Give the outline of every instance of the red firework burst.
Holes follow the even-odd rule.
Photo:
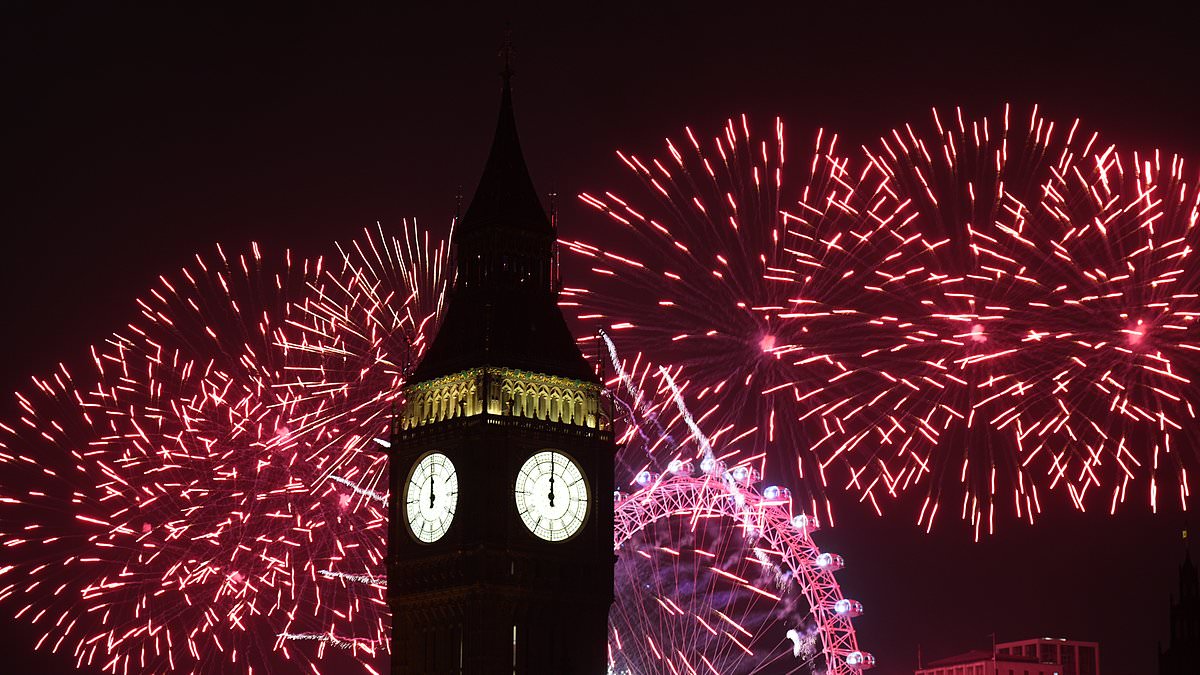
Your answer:
[[[1032,520],[1042,510],[1040,491],[1059,490],[1081,511],[1099,495],[1113,511],[1135,481],[1145,484],[1152,509],[1157,507],[1157,484],[1166,475],[1177,483],[1182,507],[1188,500],[1187,468],[1196,458],[1181,455],[1179,439],[1193,418],[1197,276],[1192,251],[1199,193],[1185,179],[1181,158],[1125,156],[1072,126],[1057,125],[1033,111],[1027,124],[1010,124],[1009,109],[995,119],[965,120],[960,110],[947,126],[934,114],[935,140],[926,141],[909,126],[865,150],[870,170],[894,201],[910,203],[920,216],[905,224],[898,253],[877,270],[878,280],[867,289],[888,296],[895,313],[879,324],[890,345],[865,353],[867,366],[893,384],[872,401],[876,415],[866,414],[861,439],[880,448],[876,481],[857,485],[867,494],[897,492],[928,477],[931,490],[917,521],[929,528],[942,500],[958,486],[955,508],[978,531],[993,531],[995,509],[1011,499],[1014,515]]]
[[[836,152],[836,137],[821,132],[805,178],[793,189],[785,178],[782,125],[768,142],[753,140],[747,121],[730,122],[707,152],[690,131],[686,153],[669,140],[667,161],[619,155],[655,196],[647,207],[610,192],[580,198],[636,234],[643,247],[639,255],[574,241],[567,246],[589,261],[596,276],[587,289],[570,289],[581,320],[603,323],[618,342],[673,366],[697,400],[698,414],[759,431],[757,449],[775,466],[794,464],[811,488],[846,487],[881,511],[881,501],[924,488],[918,523],[928,529],[945,501],[953,501],[977,533],[993,530],[997,507],[1009,502],[1016,517],[1034,520],[1045,491],[1060,491],[1081,510],[1100,492],[1113,510],[1132,484],[1145,480],[1153,507],[1162,477],[1170,476],[1186,509],[1190,457],[1181,452],[1180,438],[1193,416],[1194,323],[1197,281],[1191,254],[1198,195],[1179,158],[1125,156],[1070,128],[1057,127],[1034,112],[1027,125],[1010,125],[1007,108],[1001,117],[943,125],[935,115],[936,134],[928,141],[907,125],[852,159]]]
[[[164,278],[140,305],[143,317],[93,352],[95,371],[80,384],[64,370],[37,382],[37,395],[19,397],[26,416],[6,431],[1,461],[26,473],[48,465],[34,481],[9,483],[4,501],[47,516],[5,536],[6,545],[43,564],[8,566],[4,572],[30,571],[0,592],[26,598],[17,615],[45,629],[39,647],[72,653],[77,665],[90,664],[109,672],[162,672],[206,667],[267,672],[282,659],[312,657],[292,639],[347,649],[366,669],[387,651],[383,591],[370,572],[382,565],[386,524],[383,496],[373,492],[386,464],[376,446],[404,373],[401,364],[418,349],[437,320],[446,248],[429,247],[433,257],[414,261],[401,241],[369,235],[344,251],[342,268],[325,272],[320,262],[264,262],[257,249],[238,257],[199,258],[176,278]]]
[[[895,244],[892,229],[907,216],[904,205],[897,206],[849,172],[847,161],[835,156],[836,136],[820,135],[811,160],[798,169],[803,179],[794,185],[785,178],[784,126],[777,120],[769,140],[756,140],[745,117],[729,123],[710,145],[702,145],[688,129],[685,147],[667,140],[668,159],[645,160],[621,153],[620,158],[654,194],[650,205],[639,205],[612,192],[580,198],[635,234],[638,254],[576,241],[567,242],[568,249],[586,258],[595,276],[588,288],[568,289],[568,306],[578,306],[578,318],[607,328],[622,351],[648,353],[653,360],[679,368],[679,382],[693,393],[699,417],[715,416],[725,424],[751,429],[754,453],[763,453],[777,466],[790,467],[818,493],[828,484],[827,467],[848,465],[842,452],[820,456],[809,451],[829,432],[822,425],[855,408],[873,375],[862,370],[858,357],[879,339],[869,327],[878,310],[860,290]]]

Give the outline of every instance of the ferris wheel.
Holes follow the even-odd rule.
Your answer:
[[[843,597],[833,573],[844,565],[841,556],[820,551],[810,536],[820,527],[812,515],[792,513],[790,492],[777,486],[755,489],[756,472],[746,465],[727,469],[723,461],[705,460],[697,473],[690,462],[673,461],[665,475],[644,471],[636,477],[636,492],[616,493],[614,549],[618,556],[616,600],[610,616],[610,671],[613,675],[798,673],[854,675],[875,665],[874,656],[858,648],[852,619],[864,611],[860,602]]]

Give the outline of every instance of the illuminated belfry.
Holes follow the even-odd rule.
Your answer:
[[[613,440],[600,380],[581,354],[557,305],[559,288],[556,232],[536,193],[520,149],[512,106],[511,71],[506,67],[496,134],[479,185],[456,233],[456,282],[439,332],[405,387],[403,404],[395,417],[390,452],[388,600],[393,616],[392,672],[407,674],[602,674],[607,669],[607,618],[613,595]]]
[[[413,385],[407,389],[404,407],[398,421],[400,428],[405,430],[450,419],[485,414],[521,417],[558,422],[595,429],[602,421],[599,415],[599,396],[595,387],[574,379],[500,367],[481,367],[467,370]]]

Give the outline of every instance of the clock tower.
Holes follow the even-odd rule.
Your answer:
[[[607,670],[607,617],[613,597],[613,536],[614,444],[600,380],[582,356],[557,305],[559,288],[556,232],[537,195],[522,156],[512,107],[511,72],[506,69],[496,132],[480,182],[456,233],[456,279],[439,333],[404,387],[404,402],[393,423],[390,463],[388,601],[392,614],[392,674],[496,674],[601,675]]]

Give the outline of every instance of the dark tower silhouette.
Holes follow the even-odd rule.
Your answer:
[[[601,675],[607,668],[607,618],[613,595],[613,440],[600,380],[582,356],[559,309],[556,232],[539,199],[522,156],[512,107],[511,70],[506,62],[497,130],[480,182],[455,235],[457,276],[441,329],[405,386],[403,407],[394,421],[390,454],[388,598],[393,620],[392,673]]]
[[[1158,653],[1159,675],[1194,675],[1200,671],[1200,576],[1190,557],[1190,550],[1185,549],[1185,558],[1179,569],[1179,600],[1172,599],[1170,607],[1170,636],[1167,650],[1163,651],[1160,644]],[[1187,533],[1185,529],[1184,536],[1186,542]]]

